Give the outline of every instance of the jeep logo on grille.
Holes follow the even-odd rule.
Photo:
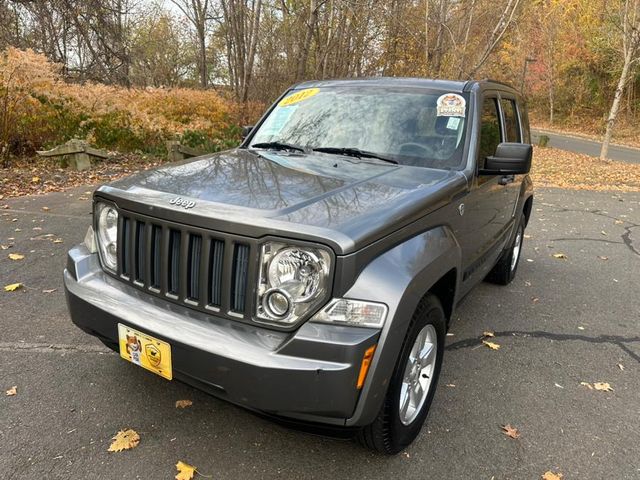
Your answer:
[[[171,199],[169,203],[173,205],[180,206],[186,209],[188,209],[192,208],[197,204],[193,201],[191,201],[184,199],[180,197],[176,197],[172,199]]]

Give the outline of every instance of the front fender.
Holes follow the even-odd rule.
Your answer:
[[[451,230],[446,226],[439,226],[415,236],[385,252],[364,268],[353,285],[343,297],[348,298],[370,300],[385,303],[389,309],[388,316],[382,331],[371,367],[353,416],[346,421],[346,425],[363,426],[373,422],[381,407],[412,316],[422,298],[436,282],[452,269],[456,269],[457,274],[456,281],[460,282],[461,249]]]

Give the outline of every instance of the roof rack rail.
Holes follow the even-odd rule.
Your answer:
[[[505,86],[510,88],[514,88],[513,86],[505,82],[489,78],[485,78],[480,81],[493,83]]]

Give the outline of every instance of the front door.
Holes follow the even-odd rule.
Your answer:
[[[465,199],[465,208],[463,226],[464,231],[460,238],[463,254],[463,264],[465,268],[463,275],[463,281],[469,288],[485,275],[497,258],[496,243],[503,241],[505,231],[510,221],[512,204],[508,202],[505,181],[502,175],[476,175],[470,192]],[[477,164],[480,169],[484,167],[486,157],[494,155],[498,144],[503,141],[504,135],[499,106],[499,99],[497,95],[486,94],[483,101],[481,123],[478,159]]]

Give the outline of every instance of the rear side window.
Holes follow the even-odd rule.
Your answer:
[[[500,121],[498,111],[497,100],[494,98],[488,98],[484,100],[482,112],[481,123],[480,143],[478,163],[481,169],[484,167],[486,157],[494,155],[498,145],[501,141]]]
[[[515,101],[510,99],[501,99],[501,106],[503,111],[505,124],[506,140],[508,142],[522,143],[522,139]]]

